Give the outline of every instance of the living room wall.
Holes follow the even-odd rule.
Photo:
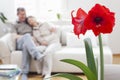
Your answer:
[[[0,0],[0,12],[3,12],[8,19],[10,21],[14,21],[15,20],[15,16],[13,15],[16,15],[14,9],[14,0]]]
[[[16,15],[14,11],[14,0],[0,0],[0,12],[4,13],[4,14],[8,19],[8,21],[13,22],[15,21],[15,16],[13,15]],[[0,19],[0,37],[6,34],[7,31],[5,30],[7,30],[5,24],[2,23]]]

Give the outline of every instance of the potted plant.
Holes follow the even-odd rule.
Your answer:
[[[115,24],[115,16],[114,18],[115,13],[114,12],[110,12],[110,10],[104,6],[99,4],[96,4],[88,13],[88,14],[83,10],[80,8],[78,10],[75,17],[74,18],[73,13],[74,11],[71,12],[72,19],[72,23],[74,26],[74,32],[76,36],[77,34],[78,38],[80,38],[79,35],[82,34],[84,35],[88,30],[92,30],[95,36],[98,36],[99,43],[100,57],[100,78],[99,80],[104,80],[104,64],[103,51],[102,38],[101,34],[105,34],[110,33],[113,31],[113,28]],[[98,80],[98,69],[97,65],[95,63],[94,53],[92,47],[91,40],[88,38],[87,37],[84,41],[85,45],[87,61],[87,65],[86,65],[80,61],[75,60],[71,59],[64,59],[60,61],[64,62],[74,65],[82,70],[83,72],[86,76],[88,80]],[[81,80],[83,79],[79,77],[71,74],[65,73],[61,73],[59,74],[53,75],[53,77],[57,77],[58,76],[68,78],[70,80]]]

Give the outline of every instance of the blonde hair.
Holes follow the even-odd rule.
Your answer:
[[[31,18],[36,18],[32,16],[28,16],[26,19],[26,23],[29,25],[28,19]]]

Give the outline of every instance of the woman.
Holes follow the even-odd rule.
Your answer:
[[[29,16],[27,19],[27,23],[33,28],[33,36],[35,39],[37,43],[37,45],[43,46],[47,47],[46,48],[43,53],[45,56],[43,59],[43,63],[42,61],[43,67],[42,72],[42,76],[46,76],[43,78],[47,78],[50,77],[52,68],[52,53],[54,53],[58,48],[59,50],[60,46],[59,38],[56,32],[55,28],[54,28],[48,23],[47,22],[43,23],[38,23],[34,17],[33,16]]]

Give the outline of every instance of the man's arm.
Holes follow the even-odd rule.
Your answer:
[[[14,24],[12,28],[11,34],[12,32],[12,34],[16,34],[15,39],[17,39],[21,37],[23,35],[18,35],[17,32],[17,27],[16,29],[17,25],[18,24]]]
[[[17,25],[18,24],[14,23],[12,28],[11,29],[11,33],[16,33],[17,35],[17,28],[16,30]]]

